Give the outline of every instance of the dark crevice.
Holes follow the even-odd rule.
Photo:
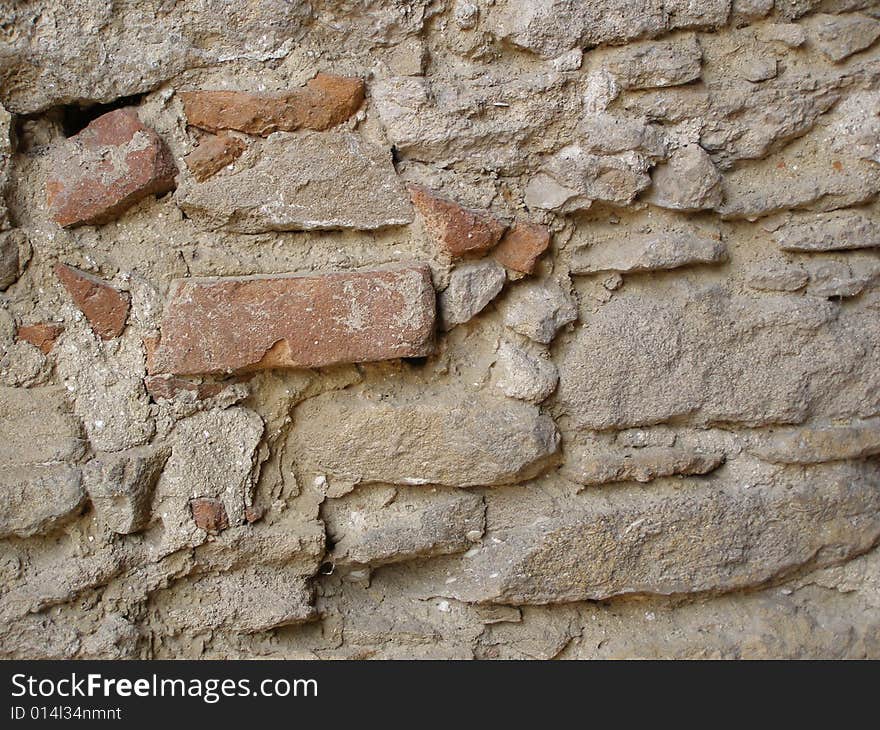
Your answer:
[[[77,104],[63,105],[59,107],[61,127],[65,137],[71,137],[83,130],[89,123],[106,113],[121,108],[139,105],[144,95],[140,94],[129,96],[121,97],[107,104],[87,104],[83,105]]]

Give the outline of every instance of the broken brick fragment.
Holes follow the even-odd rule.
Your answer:
[[[531,274],[534,270],[538,260],[549,247],[551,237],[549,229],[543,225],[526,222],[518,222],[509,230],[493,253],[494,258],[506,268],[525,274]]]
[[[426,231],[446,252],[455,257],[485,253],[498,243],[505,231],[507,225],[489,211],[468,209],[452,201],[442,197],[422,186],[412,185],[409,189],[412,202],[422,216]]]
[[[224,134],[206,135],[200,139],[198,146],[184,158],[185,162],[195,178],[200,182],[205,180],[233,162],[243,153],[247,146],[242,140]]]
[[[76,305],[87,318],[94,332],[103,339],[107,340],[119,336],[125,327],[130,305],[130,295],[126,292],[118,291],[97,277],[61,263],[57,263],[54,268],[54,272],[70,295]]]
[[[195,127],[214,132],[229,129],[265,137],[276,131],[293,131],[299,129],[323,131],[343,122],[358,110],[364,99],[364,81],[359,78],[320,73],[303,87],[287,93],[255,93],[236,91],[193,91],[180,93],[188,123]]]
[[[181,393],[191,393],[196,400],[201,401],[209,399],[219,395],[227,388],[246,380],[247,376],[240,377],[222,382],[215,382],[197,383],[181,378],[164,375],[151,375],[144,378],[144,384],[147,391],[154,400],[171,400]]]
[[[54,164],[46,185],[48,206],[55,221],[64,227],[110,222],[136,203],[151,195],[164,193],[174,189],[177,170],[170,152],[156,132],[142,124],[135,110],[128,108],[112,111],[100,116],[54,151]]]
[[[201,497],[190,500],[190,506],[193,519],[197,527],[207,532],[215,534],[220,532],[229,527],[229,523],[226,511],[222,501],[218,499],[212,498]]]
[[[57,339],[64,330],[62,326],[49,323],[39,323],[37,324],[17,327],[17,335],[18,339],[28,342],[38,348],[44,355],[49,353],[54,345]]]
[[[149,374],[195,375],[224,372],[244,372],[274,368],[305,368],[429,355],[434,351],[435,295],[427,265],[411,264],[375,270],[314,275],[287,275],[185,279],[174,281],[163,317],[159,344],[147,352]]]

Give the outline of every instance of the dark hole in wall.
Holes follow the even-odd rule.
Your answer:
[[[61,127],[65,137],[70,137],[80,132],[91,122],[106,113],[121,108],[139,105],[144,95],[140,94],[118,98],[108,104],[90,104],[84,105],[72,104],[59,107]]]

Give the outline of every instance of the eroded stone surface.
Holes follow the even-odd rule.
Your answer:
[[[73,417],[62,389],[54,387],[29,389],[0,387],[0,534],[0,538],[13,536],[26,537],[45,532],[73,518],[85,500],[81,472],[77,464],[86,450],[79,425]]]
[[[699,45],[693,35],[684,39],[675,41],[655,41],[630,44],[624,50],[615,51],[608,57],[604,59],[604,66],[612,73],[624,89],[641,89],[672,86],[687,83],[700,77],[702,55]]]
[[[578,314],[576,305],[569,295],[555,282],[531,282],[516,287],[506,301],[504,317],[505,324],[515,331],[539,343],[548,344],[555,338],[556,334],[561,328],[577,319]]]
[[[532,524],[503,533],[497,541],[485,541],[476,556],[439,566],[435,574],[457,578],[454,582],[438,580],[434,593],[468,601],[523,604],[605,599],[617,595],[650,593],[667,595],[703,591],[729,591],[760,584],[806,565],[829,565],[866,551],[880,535],[880,493],[876,488],[877,464],[820,466],[753,487],[732,478],[687,488],[655,487],[649,493],[620,490],[611,495],[597,491],[584,493],[577,502],[569,503],[565,512],[544,516]],[[752,517],[757,510],[764,516],[760,521]]]
[[[172,292],[164,315],[160,342],[150,355],[149,369],[151,373],[193,374],[287,367],[307,368],[342,363],[425,356],[433,351],[434,293],[427,267],[414,265],[380,270],[312,276],[287,276],[178,280]]]
[[[666,163],[656,167],[652,176],[652,185],[645,199],[655,205],[676,210],[690,210],[713,209],[722,203],[721,176],[708,154],[698,145],[687,145],[674,152]]]
[[[558,374],[551,358],[525,349],[509,342],[502,342],[499,347],[497,359],[493,369],[493,384],[503,393],[509,397],[536,403],[544,401],[556,388],[558,381]]]
[[[880,454],[880,424],[875,421],[845,425],[834,425],[822,427],[807,427],[794,430],[779,430],[758,439],[759,443],[755,448],[755,453],[762,458],[775,463],[794,464],[809,464],[840,460],[861,458]]]
[[[478,495],[464,491],[435,487],[394,488],[377,485],[358,487],[355,492],[342,498],[328,501],[322,510],[322,517],[328,525],[328,534],[334,544],[331,560],[337,564],[352,563],[370,565],[379,565],[418,558],[467,551],[482,535],[485,521],[483,499]]]
[[[814,16],[807,21],[807,27],[811,39],[826,57],[835,62],[841,62],[853,54],[866,48],[880,37],[880,21],[859,13],[838,15],[820,14]]]
[[[599,429],[650,424],[681,416],[699,423],[724,422],[751,425],[801,422],[812,414],[830,416],[875,415],[880,404],[871,392],[876,376],[867,366],[866,353],[875,352],[878,345],[877,325],[870,315],[855,313],[847,316],[827,301],[790,295],[764,295],[760,301],[731,296],[721,288],[708,287],[661,298],[619,295],[590,318],[574,340],[563,348],[560,364],[559,400],[579,425]]]
[[[811,252],[880,247],[880,221],[869,213],[854,210],[849,212],[845,210],[822,214],[801,214],[793,216],[790,221],[774,232],[774,237],[781,250]]]
[[[709,473],[724,463],[724,454],[716,452],[702,452],[688,448],[660,446],[631,449],[619,449],[580,447],[567,451],[564,475],[582,486],[593,486],[616,482],[634,481],[645,483],[658,478],[676,475],[700,475]]]
[[[587,248],[579,248],[572,259],[572,273],[586,274],[607,271],[615,271],[623,273],[670,269],[691,265],[724,262],[727,257],[727,249],[722,241],[696,232],[667,233],[662,231],[657,234],[645,234],[623,237],[618,241],[607,240]]]
[[[401,484],[436,484],[459,487],[504,484],[521,481],[539,473],[557,450],[559,439],[554,422],[531,405],[481,396],[450,401],[441,393],[417,393],[411,399],[377,400],[362,394],[345,392],[318,396],[297,408],[290,443],[300,468],[322,474],[331,474],[341,480]]]
[[[506,275],[503,267],[491,258],[483,261],[462,263],[451,272],[449,284],[445,290],[440,293],[439,304],[444,329],[449,330],[455,326],[469,321],[487,306],[496,297],[503,287],[506,280]]]
[[[97,118],[78,134],[64,141],[55,152],[53,170],[46,184],[48,204],[54,219],[64,227],[105,223],[112,220],[136,203],[151,195],[164,193],[174,189],[177,170],[169,151],[155,131],[143,125],[134,109],[118,109]]]
[[[269,138],[263,143],[259,160],[252,166],[201,182],[185,181],[175,193],[180,207],[203,227],[245,233],[296,230],[351,229],[369,230],[406,224],[412,221],[412,212],[406,193],[396,175],[388,152],[349,132],[328,131],[321,133],[278,134]],[[340,179],[345,181],[351,203],[343,207],[335,204]]]

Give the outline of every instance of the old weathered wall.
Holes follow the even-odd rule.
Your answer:
[[[325,658],[880,657],[880,77],[880,3],[869,0],[335,0],[0,1],[0,643],[4,657],[320,657]]]

